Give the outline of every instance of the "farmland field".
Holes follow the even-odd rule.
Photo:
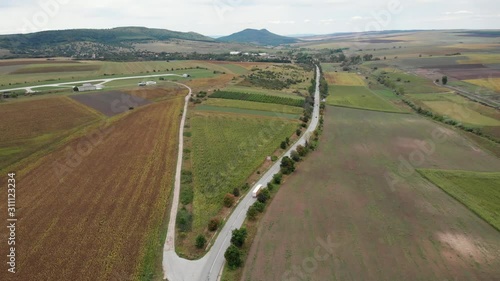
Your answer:
[[[223,91],[238,92],[250,93],[257,94],[262,94],[274,96],[285,97],[293,98],[298,99],[303,99],[304,97],[289,93],[283,91],[264,89],[255,87],[235,86],[228,86],[223,89]]]
[[[286,113],[298,115],[302,114],[303,109],[298,107],[292,106],[283,105],[267,103],[255,102],[237,100],[219,99],[215,98],[211,98],[206,101],[202,104],[206,105],[224,107],[228,107],[245,109],[258,110],[269,111],[273,112]]]
[[[242,280],[403,280],[494,280],[499,273],[500,261],[500,236],[497,230],[407,166],[401,159],[415,163],[415,168],[455,169],[491,172],[500,170],[500,159],[485,152],[453,131],[418,116],[357,110],[338,107],[328,107],[325,119],[325,128],[319,149],[311,154],[279,190],[261,221],[246,262]],[[399,176],[398,181],[385,177],[389,171]],[[424,153],[424,158],[414,158],[415,152]],[[434,141],[435,149],[428,151],[430,140]]]
[[[71,98],[80,103],[100,112],[105,115],[109,117],[117,115],[130,110],[131,109],[149,104],[151,102],[141,97],[129,95],[123,92],[113,91],[114,92],[95,93],[91,93],[72,95]]]
[[[89,124],[104,118],[100,114],[66,97],[51,98],[19,102],[0,104],[0,115],[6,117],[6,121],[0,123],[0,168],[2,172],[7,166],[16,162],[43,148],[48,146],[53,142],[66,136],[75,129]]]
[[[288,119],[295,120],[299,120],[300,114],[292,114],[261,110],[251,109],[247,109],[231,107],[219,106],[205,105],[201,105],[196,107],[196,111],[201,111],[225,113],[230,113],[248,115],[262,116],[273,117]]]
[[[330,94],[327,99],[327,104],[341,106],[364,109],[395,112],[399,112],[401,111],[386,100],[378,96],[366,87],[362,86],[345,86],[331,85],[329,88]]]
[[[500,205],[497,203],[500,202],[500,173],[484,173],[460,171],[421,170],[418,170],[423,176],[465,205],[493,226],[500,231]]]
[[[284,97],[272,96],[260,94],[243,93],[239,92],[216,91],[209,97],[212,98],[222,99],[239,100],[257,102],[265,103],[278,104],[289,106],[302,107],[304,104],[304,100],[301,100]]]
[[[484,79],[480,79],[464,80],[466,82],[483,87],[484,87],[488,88],[497,92],[500,92],[500,78],[488,78]]]
[[[157,275],[162,246],[165,238],[167,206],[173,181],[179,129],[179,117],[183,103],[183,97],[149,105],[94,128],[87,133],[39,160],[34,167],[18,172],[17,192],[23,195],[17,203],[20,224],[28,227],[17,228],[18,248],[18,270],[15,276],[20,280],[149,280]],[[2,280],[10,280],[5,264],[0,275]],[[1,200],[0,205],[1,209],[6,209],[6,200]],[[7,198],[6,189],[0,189],[0,195]],[[68,153],[73,154],[69,160]]]
[[[193,180],[194,190],[193,213],[193,232],[198,233],[205,228],[210,218],[216,215],[222,207],[222,200],[225,194],[232,191],[234,187],[241,187],[247,178],[265,161],[267,156],[272,155],[279,146],[281,141],[293,133],[298,123],[276,118],[239,116],[233,115],[196,112],[190,121],[192,134]]]
[[[329,84],[348,86],[365,86],[365,83],[363,79],[358,75],[354,73],[338,72],[331,72],[329,73],[325,73],[325,78]]]

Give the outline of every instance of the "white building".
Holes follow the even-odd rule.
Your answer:
[[[78,86],[77,88],[79,92],[92,91],[99,90],[97,89],[102,89],[102,87],[99,87],[90,83],[85,83],[81,86]]]
[[[238,51],[232,51],[231,50],[230,55],[239,55],[242,53]]]

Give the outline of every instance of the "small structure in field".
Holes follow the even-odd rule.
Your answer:
[[[139,81],[138,86],[146,86],[146,82],[140,82]]]
[[[187,78],[191,77],[190,74],[183,74],[182,76],[185,78]]]
[[[146,84],[146,86],[156,85],[158,83],[154,81],[147,81]]]
[[[77,91],[79,92],[92,91],[93,91],[102,89],[104,87],[101,85],[94,85],[90,83],[85,83],[81,86],[78,86],[73,89]]]
[[[239,55],[242,53],[238,51],[232,51],[231,50],[230,55]]]

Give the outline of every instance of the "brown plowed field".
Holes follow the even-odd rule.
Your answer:
[[[435,280],[497,280],[500,275],[500,233],[457,201],[404,165],[401,159],[413,159],[416,168],[421,167],[483,171],[500,171],[500,160],[477,147],[453,131],[439,126],[432,122],[417,116],[376,112],[334,107],[328,107],[325,119],[325,129],[318,151],[312,153],[280,189],[262,220],[246,262],[242,280],[246,281],[351,280],[420,280],[424,281]],[[385,176],[389,171],[401,176],[400,181],[391,188]],[[436,149],[431,149],[426,140],[433,140]],[[418,155],[424,154],[423,161]]]
[[[17,243],[18,271],[15,275],[7,273],[7,264],[2,262],[0,280],[137,280],[139,275],[155,273],[155,265],[163,245],[167,208],[175,170],[180,114],[183,104],[183,97],[149,105],[117,119],[105,127],[89,132],[82,138],[78,138],[44,158],[31,170],[20,174],[17,179],[17,202],[18,214]],[[7,231],[5,227],[1,231],[1,239],[7,242]],[[6,211],[6,200],[0,200],[0,210]],[[0,198],[8,198],[3,187],[0,191]]]

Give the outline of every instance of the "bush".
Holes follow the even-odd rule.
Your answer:
[[[301,145],[298,145],[297,147],[297,151],[300,156],[303,157],[307,155],[308,151],[309,150],[305,147]]]
[[[245,183],[242,187],[243,190],[248,190],[250,187],[251,186],[247,183]]]
[[[253,208],[257,211],[261,213],[263,212],[265,208],[265,204],[259,201],[256,201],[252,206],[251,208]]]
[[[252,206],[248,209],[247,214],[248,219],[252,220],[253,221],[255,220],[258,213],[258,211]]]
[[[248,234],[246,228],[243,227],[239,229],[234,229],[232,232],[231,243],[236,246],[240,248],[242,247]]]
[[[177,213],[177,217],[176,222],[177,226],[181,232],[187,232],[191,230],[192,224],[192,215],[187,209],[183,208]]]
[[[280,173],[278,173],[274,175],[273,178],[273,183],[277,184],[281,184],[282,180],[282,174]]]
[[[257,199],[259,203],[260,202],[264,204],[266,203],[269,198],[270,200],[270,193],[268,189],[266,188],[265,188],[257,195]]]
[[[234,245],[230,245],[226,251],[224,255],[225,258],[229,267],[229,268],[234,269],[239,267],[242,265],[242,261],[241,257],[242,253],[240,249]]]
[[[235,201],[235,198],[233,194],[229,194],[229,193],[225,195],[223,203],[225,207],[229,208],[232,207]]]
[[[302,132],[301,129],[297,129],[296,131],[296,135],[299,136],[303,133]]]
[[[274,162],[278,160],[278,157],[274,155],[272,157],[271,155],[271,160]]]
[[[204,247],[205,247],[206,242],[206,238],[201,234],[199,234],[196,239],[196,240],[195,244],[196,248],[201,249]]]
[[[291,159],[296,162],[298,162],[302,159],[301,158],[298,152],[294,150],[294,151],[291,152]]]
[[[233,191],[233,193],[232,193],[235,197],[239,197],[240,195],[240,190],[238,188],[234,188]]]
[[[220,220],[217,218],[213,218],[209,221],[208,226],[209,231],[216,231],[218,228],[220,224]]]
[[[274,188],[274,184],[273,186],[272,182],[269,182],[267,185],[268,190],[272,191]]]
[[[295,163],[290,157],[286,156],[284,157],[283,158],[280,166],[281,168],[281,173],[285,174],[286,175],[293,173],[295,170]]]
[[[281,149],[286,149],[287,147],[287,145],[285,141],[282,141],[280,145]]]

